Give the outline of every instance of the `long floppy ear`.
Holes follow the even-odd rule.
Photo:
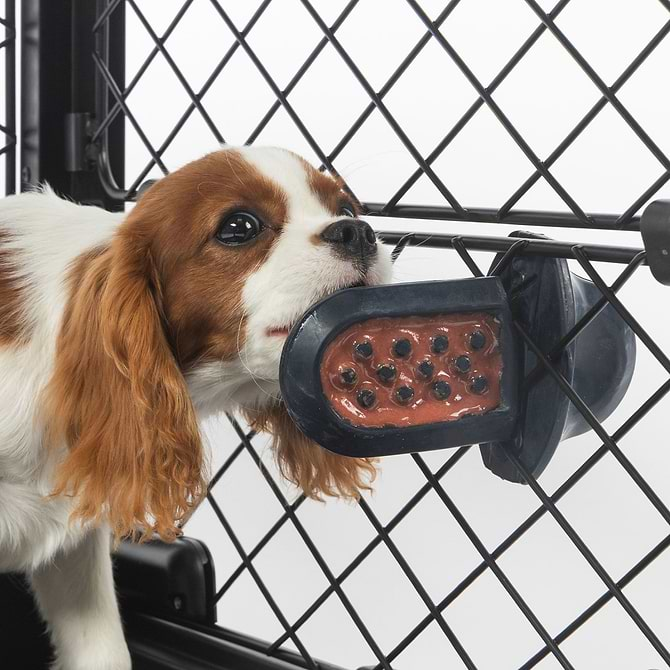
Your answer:
[[[76,495],[75,519],[109,522],[116,538],[128,535],[142,538],[154,530],[166,541],[176,538],[176,524],[204,492],[203,451],[195,414],[184,380],[163,330],[160,287],[147,245],[127,233],[116,236],[110,248],[87,261],[85,269],[75,270],[73,281],[78,280],[59,336],[54,374],[46,390],[45,402],[48,442],[60,445],[66,442],[68,450],[57,471],[54,495]]]
[[[345,457],[328,451],[312,441],[301,432],[288,414],[283,403],[278,402],[261,411],[244,410],[244,415],[254,430],[271,433],[273,440],[272,444],[281,473],[287,479],[302,489],[305,495],[313,499],[322,500],[324,495],[358,500],[362,491],[370,490],[377,473],[374,459]]]

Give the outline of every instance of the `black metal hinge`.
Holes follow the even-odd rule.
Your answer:
[[[92,132],[92,118],[90,113],[67,113],[65,117],[65,171],[72,172],[90,171],[94,169],[97,152],[96,146],[90,143]]]

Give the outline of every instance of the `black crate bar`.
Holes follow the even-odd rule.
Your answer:
[[[96,160],[101,155],[109,171],[122,183],[124,178],[123,151],[109,152],[107,146],[124,147],[124,124],[119,121],[108,128],[104,144],[92,145],[90,137],[100,116],[104,115],[107,105],[107,91],[96,76],[92,55],[95,50],[103,53],[117,81],[124,81],[125,57],[125,6],[121,2],[105,23],[104,31],[92,32],[96,19],[106,5],[105,0],[69,0],[57,3],[46,0],[22,0],[21,37],[22,42],[21,93],[22,136],[21,143],[21,190],[46,181],[56,190],[82,202],[99,205],[111,210],[123,210],[124,199],[112,197],[104,190],[95,169]]]
[[[4,97],[4,124],[0,124],[0,160],[4,160],[5,170],[5,194],[9,195],[15,192],[16,182],[16,147],[17,143],[16,132],[16,19],[15,0],[4,0],[4,12],[0,17],[0,23],[4,28],[4,37],[0,42],[0,50],[4,55],[4,74],[5,78]]]

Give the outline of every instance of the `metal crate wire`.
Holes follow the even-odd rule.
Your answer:
[[[0,112],[0,180],[5,194],[11,194],[15,192],[16,176],[16,97],[15,92],[16,70],[16,41],[15,4],[14,0],[5,0],[4,5],[0,10],[0,82],[3,82],[2,88],[4,101],[3,108]]]
[[[511,667],[588,667],[571,660],[569,640],[613,602],[654,652],[648,657],[660,667],[670,667],[670,626],[659,626],[629,597],[629,586],[661,556],[670,543],[670,511],[655,477],[653,485],[621,444],[663,400],[670,389],[670,359],[618,294],[647,263],[642,248],[548,241],[517,242],[504,237],[471,235],[475,223],[487,223],[637,231],[640,211],[670,180],[670,158],[620,99],[619,92],[661,46],[667,47],[670,28],[670,1],[654,0],[665,16],[611,84],[605,81],[560,26],[560,15],[574,3],[561,0],[549,8],[547,2],[523,0],[532,14],[533,28],[490,79],[480,79],[444,32],[452,17],[471,0],[450,0],[439,12],[414,0],[403,1],[422,29],[409,51],[397,54],[395,69],[381,82],[371,83],[339,37],[364,3],[352,0],[337,9],[308,0],[298,0],[318,38],[292,75],[279,84],[253,43],[254,31],[277,0],[265,0],[243,11],[222,0],[203,0],[213,23],[206,29],[219,31],[224,45],[213,66],[193,85],[173,54],[170,40],[198,3],[188,0],[168,5],[175,13],[155,26],[147,5],[137,0],[110,0],[101,3],[94,30],[99,42],[93,58],[104,93],[91,143],[100,147],[98,170],[107,192],[131,201],[146,179],[177,166],[167,160],[171,147],[196,119],[212,145],[230,140],[227,129],[216,123],[206,95],[237,58],[251,64],[265,84],[270,101],[263,109],[248,109],[260,120],[244,139],[248,144],[263,138],[263,132],[279,113],[325,170],[338,174],[338,160],[374,114],[412,159],[412,169],[384,202],[372,202],[348,179],[348,186],[374,216],[473,222],[467,234],[424,234],[417,222],[408,230],[381,232],[383,238],[400,252],[405,246],[450,250],[449,261],[455,273],[480,276],[487,271],[478,252],[503,252],[506,264],[518,255],[536,254],[570,259],[602,292],[599,308],[609,303],[636,334],[644,356],[657,362],[662,377],[643,393],[639,384],[629,393],[625,416],[619,411],[616,425],[601,425],[551,361],[586,328],[598,310],[591,310],[551,353],[540,351],[518,323],[518,335],[535,351],[542,366],[591,425],[589,457],[578,459],[569,476],[550,488],[531,476],[513,453],[508,453],[535,497],[535,508],[494,544],[484,541],[452,493],[459,468],[474,457],[471,446],[431,456],[414,455],[402,458],[402,468],[421,482],[411,494],[405,490],[403,504],[384,519],[376,510],[376,501],[363,498],[358,507],[373,533],[345,562],[333,568],[301,515],[310,503],[286,490],[264,452],[262,439],[229,416],[236,443],[213,474],[207,503],[227,538],[226,547],[237,554],[237,564],[219,576],[217,599],[226,607],[226,598],[244,578],[252,580],[282,631],[267,642],[222,629],[215,633],[307,669],[335,667],[316,660],[303,635],[321,610],[337,600],[349,619],[353,633],[365,650],[363,662],[375,668],[407,668],[402,662],[425,630],[439,631],[446,639],[445,656],[468,668],[481,667],[481,650],[493,633],[483,625],[476,645],[471,631],[456,630],[451,613],[485,579],[494,579],[515,606],[536,640],[533,651]],[[553,39],[592,84],[596,97],[550,153],[539,155],[498,102],[496,92],[543,39]],[[556,175],[554,166],[604,110],[615,113],[656,164],[658,174],[618,212],[607,215],[588,212]],[[604,462],[615,466],[663,523],[663,534],[623,570],[612,571],[583,538],[576,520],[562,510],[575,485],[588,486],[589,475]],[[544,623],[534,598],[522,594],[509,574],[515,572],[506,555],[547,519],[551,518],[597,578],[600,589],[578,613],[557,625]],[[531,174],[496,208],[465,204],[436,167],[440,158],[482,110],[488,111],[525,158]],[[438,50],[465,77],[474,100],[428,151],[414,143],[386,100],[424,50]],[[471,570],[439,594],[413,566],[396,538],[405,520],[429,498],[438,501],[478,558]],[[324,146],[291,101],[295,90],[326,51],[343,62],[367,99],[336,143]],[[362,567],[371,564],[384,546],[424,609],[422,614],[390,642],[375,631],[349,586]],[[325,586],[297,613],[287,613],[258,566],[266,552],[286,529],[292,529],[322,575]],[[246,538],[235,513],[220,500],[241,461],[256,468],[278,512],[261,537]],[[176,78],[186,103],[161,140],[156,143],[132,104],[150,68],[158,62]],[[111,16],[125,10],[127,26],[141,32],[150,48],[123,83],[113,76],[106,59],[106,30]],[[120,114],[148,157],[138,169],[128,170],[126,182],[117,184],[106,160],[116,148],[108,146],[106,132]],[[516,206],[538,182],[549,187],[560,203],[563,211],[521,210]],[[406,196],[421,179],[429,181],[443,201],[437,204],[405,204]],[[512,620],[497,622],[509,640],[521,634]],[[561,566],[547,566],[546,580],[557,578]],[[241,506],[260,505],[252,495]],[[488,500],[491,515],[496,515],[496,500]],[[430,87],[438,73],[431,73],[425,84]],[[290,26],[283,25],[287,40],[291,37]]]

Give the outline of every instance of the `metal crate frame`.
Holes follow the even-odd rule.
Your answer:
[[[478,79],[439,29],[462,0],[451,0],[433,21],[416,0],[406,0],[427,30],[382,87],[375,91],[335,35],[359,1],[350,0],[331,26],[326,24],[309,0],[300,0],[324,36],[283,90],[275,82],[246,39],[273,0],[262,0],[245,26],[236,26],[226,11],[224,0],[209,0],[235,41],[198,92],[193,90],[164,44],[194,0],[187,0],[160,36],[143,14],[139,0],[71,0],[67,16],[56,17],[49,0],[25,0],[22,28],[40,48],[35,69],[23,68],[25,137],[43,136],[44,142],[22,144],[22,172],[24,185],[45,179],[56,183],[57,188],[70,196],[118,210],[134,197],[154,165],[168,173],[161,156],[196,109],[218,143],[226,140],[205,109],[202,98],[236,51],[241,48],[257,68],[276,98],[248,139],[251,144],[279,109],[285,110],[322,163],[321,168],[337,174],[336,158],[374,110],[379,111],[418,166],[386,204],[364,202],[370,216],[629,230],[640,230],[639,211],[670,178],[670,161],[615,94],[670,33],[670,18],[613,83],[608,87],[554,21],[571,0],[560,0],[548,13],[534,0],[524,0],[539,19],[537,27],[487,86]],[[206,627],[172,617],[158,617],[129,612],[129,640],[141,667],[173,667],[149,664],[150,649],[188,649],[189,659],[178,668],[205,667],[205,659],[222,658],[236,649],[236,667],[300,668],[334,670],[333,666],[314,659],[299,637],[300,629],[333,593],[339,599],[377,660],[374,669],[390,670],[394,661],[430,623],[436,622],[468,669],[477,667],[448,623],[448,607],[487,570],[495,576],[542,640],[535,654],[520,667],[530,670],[551,654],[562,668],[573,668],[560,644],[614,598],[670,668],[670,651],[625,595],[625,587],[670,546],[670,532],[619,579],[610,575],[557,507],[557,502],[607,454],[611,454],[669,526],[670,510],[617,445],[670,390],[670,359],[618,298],[616,293],[647,262],[644,249],[467,235],[428,235],[413,231],[380,233],[386,243],[395,244],[395,258],[410,244],[454,250],[472,276],[484,275],[470,252],[493,251],[504,254],[496,273],[522,254],[574,259],[599,289],[603,297],[550,352],[540,351],[518,322],[517,333],[537,355],[541,373],[551,376],[597,434],[602,445],[550,496],[513,453],[507,454],[538,498],[538,508],[493,550],[487,549],[449,495],[443,481],[471,447],[457,448],[441,467],[433,472],[419,453],[407,458],[407,467],[416,467],[426,481],[388,524],[382,524],[364,499],[358,503],[376,535],[342,571],[335,575],[296,514],[305,499],[287,500],[261,459],[252,433],[246,432],[234,417],[229,417],[240,441],[211,480],[207,500],[239,555],[239,565],[218,587],[215,599],[220,600],[242,574],[249,573],[286,632],[273,641],[264,642],[218,628]],[[554,364],[563,351],[607,304],[611,304],[669,376],[611,435],[591,412]],[[597,87],[602,96],[546,158],[540,159],[491,96],[545,31],[553,35]],[[551,173],[551,166],[607,105],[613,107],[665,171],[621,213],[610,215],[585,212]],[[502,570],[497,560],[547,513],[555,520],[603,583],[603,594],[557,634],[548,631]],[[430,166],[485,104],[535,167],[535,171],[498,209],[464,208]],[[384,97],[431,39],[443,49],[470,82],[478,98],[428,155],[422,155],[384,104]],[[434,491],[481,556],[481,563],[442,599],[435,603],[394,542],[393,530],[430,491]],[[342,589],[342,584],[381,543],[386,546],[425,605],[427,614],[391,649],[383,651]],[[328,43],[332,45],[371,99],[353,125],[329,152],[321,148],[291,105],[290,93]],[[253,564],[255,559],[285,524],[293,525],[330,584],[296,620],[288,621]],[[246,552],[213,489],[242,454],[251,457],[284,511],[252,550]],[[167,62],[191,99],[181,118],[160,146],[153,147],[125,101],[153,59],[159,56]],[[134,12],[155,45],[130,83],[123,78],[124,12]],[[517,211],[514,204],[540,179],[546,179],[571,212]],[[123,119],[132,124],[152,158],[126,185],[123,173]],[[446,200],[443,207],[399,205],[404,194],[425,173]],[[65,55],[73,59],[75,76],[67,82],[59,75],[66,94],[52,98],[55,74],[50,63]],[[617,280],[608,286],[595,266],[598,261],[623,265]],[[66,120],[81,133],[66,132],[66,145],[55,152],[46,149]],[[58,29],[68,38],[56,44],[47,37]],[[289,639],[298,650],[298,655],[281,648]],[[168,630],[179,642],[160,641]],[[670,13],[670,0],[657,1]]]
[[[4,55],[4,73],[5,77],[4,98],[4,124],[0,124],[0,160],[4,161],[5,171],[5,178],[4,191],[7,196],[15,192],[16,178],[16,147],[17,143],[16,130],[16,25],[15,0],[5,0],[3,12],[0,16],[0,24],[4,29],[4,37],[0,42],[0,50]]]

